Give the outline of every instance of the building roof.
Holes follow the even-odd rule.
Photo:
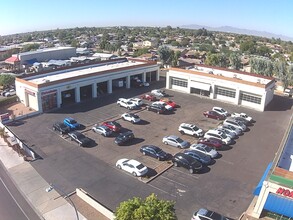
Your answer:
[[[51,47],[53,48],[49,48],[39,49],[35,51],[31,51],[20,53],[19,54],[20,56],[24,55],[28,55],[42,53],[46,52],[55,51],[69,49],[77,49],[73,47]]]
[[[6,63],[15,63],[20,61],[18,57],[19,56],[13,56],[5,60]]]
[[[56,83],[59,81],[71,79],[73,80],[77,77],[82,77],[91,76],[104,73],[110,70],[114,72],[120,70],[124,68],[129,68],[149,63],[145,61],[141,60],[135,60],[133,59],[129,60],[125,59],[121,60],[122,59],[118,60],[112,60],[108,62],[98,63],[96,64],[73,68],[61,70],[35,76],[26,77],[25,80],[26,81],[33,85],[40,85],[45,84],[50,82],[54,82]]]

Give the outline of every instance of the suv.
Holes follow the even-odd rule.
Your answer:
[[[160,114],[164,113],[166,110],[166,108],[162,106],[150,105],[149,105],[145,108],[149,111],[152,111],[157,113]]]
[[[127,99],[123,98],[119,98],[117,102],[117,106],[118,104],[121,108],[122,107],[129,109],[136,109],[137,107],[137,106],[134,102],[130,101]]]
[[[227,220],[229,219],[215,212],[202,208],[200,209],[196,212],[195,211],[192,217],[191,220]]]
[[[216,130],[210,130],[205,133],[204,138],[212,138],[210,137],[215,138],[221,140],[223,143],[227,145],[231,143],[231,138],[229,137],[223,132]]]
[[[62,134],[66,134],[70,131],[70,127],[69,127],[63,123],[61,122],[55,122],[53,125],[53,129],[54,131],[58,131],[62,136]]]
[[[127,100],[133,103],[138,106],[142,106],[144,104],[142,100],[143,99],[137,98],[131,98]]]
[[[121,145],[133,139],[134,139],[134,135],[132,131],[126,131],[128,132],[121,133],[115,138],[115,142],[117,145]]]
[[[243,131],[245,131],[247,127],[246,126],[246,125],[241,122],[236,120],[232,118],[228,118],[230,119],[226,119],[223,123],[224,127],[226,125],[231,125],[242,130]]]
[[[220,107],[213,107],[212,110],[215,111],[220,114],[226,117],[229,115],[228,111],[227,111],[224,109]]]
[[[184,123],[180,124],[178,131],[182,134],[186,134],[197,137],[200,137],[204,135],[203,130],[199,128],[195,125],[193,124]]]
[[[200,171],[202,168],[202,164],[198,161],[192,157],[183,153],[176,153],[172,159],[172,161],[175,167],[181,166],[189,170],[190,173],[192,173]]]

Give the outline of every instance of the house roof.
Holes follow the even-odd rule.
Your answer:
[[[13,56],[5,60],[5,63],[13,63],[20,62],[19,58],[17,56]]]

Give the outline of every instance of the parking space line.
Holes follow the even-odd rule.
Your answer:
[[[225,163],[230,165],[234,165],[234,163],[220,158],[221,159],[216,160],[219,161],[221,161]]]
[[[194,174],[190,174],[189,172],[187,173],[188,172],[184,172],[176,168],[173,168],[173,170],[177,170],[176,171],[186,175],[188,175],[193,178],[198,179],[200,178],[198,176],[194,176]]]
[[[176,198],[176,195],[171,194],[153,185],[149,183],[148,185],[158,190],[167,194],[171,195],[171,196]]]
[[[188,188],[189,187],[183,184],[168,178],[169,177],[166,177],[162,175],[160,176],[166,179],[171,182],[175,183],[184,187]]]

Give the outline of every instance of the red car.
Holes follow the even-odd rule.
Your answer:
[[[144,99],[150,101],[155,101],[158,99],[154,96],[149,94],[145,94],[143,95],[139,98]]]
[[[204,114],[203,115],[208,118],[211,118],[219,120],[224,120],[225,118],[225,116],[221,115],[215,111],[206,111],[202,113]]]
[[[179,106],[175,103],[175,102],[168,99],[163,98],[159,100],[163,102],[164,102],[168,105],[172,106],[172,108],[175,108]]]
[[[214,148],[218,149],[222,147],[223,145],[222,141],[217,139],[212,138],[206,139],[208,138],[199,138],[197,143],[201,143],[211,147]]]
[[[101,124],[107,127],[111,130],[115,132],[119,132],[120,131],[122,127],[118,122],[112,121],[108,121],[104,122]]]

